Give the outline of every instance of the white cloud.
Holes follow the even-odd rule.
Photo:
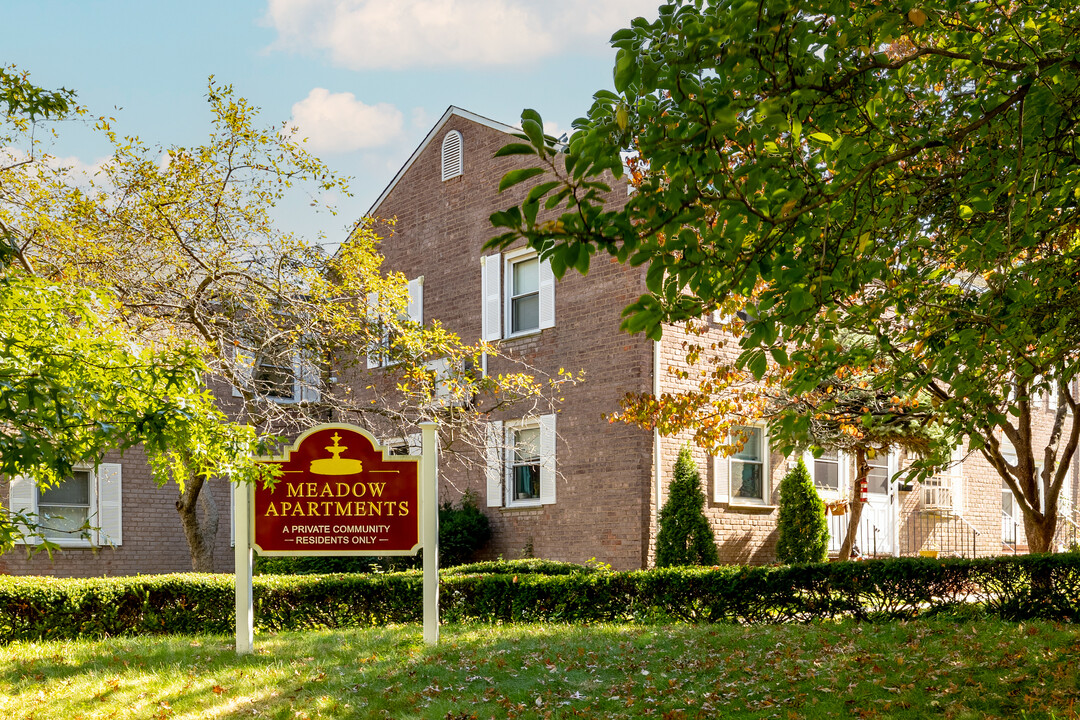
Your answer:
[[[112,159],[105,156],[89,163],[76,156],[59,157],[46,153],[41,153],[38,158],[49,171],[72,185],[88,190],[93,184],[108,185],[102,174]],[[14,147],[0,147],[0,171],[33,172],[35,166],[26,162],[30,157],[25,150]]]
[[[400,136],[403,124],[403,115],[395,106],[385,103],[367,105],[360,101],[351,93],[333,93],[323,88],[314,88],[305,99],[292,105],[292,121],[297,127],[300,135],[307,138],[310,149],[315,152],[346,152],[383,146]]]
[[[302,51],[314,49],[328,52],[334,64],[355,70],[450,65],[476,66],[517,64],[581,48],[604,49],[611,34],[637,16],[656,17],[657,0],[405,0],[269,0],[265,21],[279,32],[273,48]]]

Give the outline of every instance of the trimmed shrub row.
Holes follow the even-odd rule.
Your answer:
[[[781,623],[852,618],[863,620],[900,619],[944,612],[958,616],[994,615],[1011,620],[1038,618],[1072,622],[1080,618],[1080,553],[967,560],[904,558],[859,562],[766,567],[669,568],[631,572],[609,572],[596,568],[534,560],[474,564],[444,571],[440,585],[441,614],[445,621],[516,622],[669,621],[759,623]],[[162,633],[233,633],[234,597],[231,575],[180,574],[176,575],[85,579],[0,577],[0,641],[50,639]],[[262,576],[255,578],[256,626],[262,631],[359,626],[420,621],[422,574],[410,572],[366,575]]]

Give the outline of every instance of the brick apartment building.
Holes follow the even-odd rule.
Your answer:
[[[676,390],[680,381],[668,370],[683,362],[684,330],[668,326],[660,342],[618,331],[620,312],[645,291],[644,271],[597,256],[587,277],[572,273],[556,284],[549,268],[526,248],[515,246],[499,254],[482,248],[494,234],[488,216],[520,199],[520,195],[496,193],[500,177],[520,163],[520,156],[494,159],[493,153],[512,139],[513,128],[451,106],[372,206],[371,216],[396,219],[393,235],[380,245],[388,268],[407,275],[416,318],[439,320],[469,343],[482,337],[547,374],[584,371],[585,382],[570,389],[556,410],[521,416],[507,410],[491,415],[488,450],[471,465],[443,466],[440,488],[443,501],[472,490],[492,522],[493,538],[483,555],[513,558],[525,555],[580,562],[595,558],[622,570],[650,566],[659,514],[682,438],[667,438],[606,419],[626,393]],[[191,566],[170,490],[154,487],[137,453],[123,458],[109,456],[97,472],[80,473],[59,497],[22,482],[11,488],[11,506],[41,510],[70,501],[100,521],[101,530],[92,540],[71,540],[52,562],[42,555],[29,559],[18,551],[0,557],[0,572],[84,576],[182,571]],[[913,554],[930,547],[946,554],[992,555],[1023,547],[1022,521],[998,475],[981,457],[957,454],[957,465],[923,486],[887,482],[904,460],[896,455],[877,459],[856,545],[867,555]],[[695,449],[708,500],[707,509],[723,562],[760,563],[775,560],[778,485],[792,460],[770,451],[765,428],[756,428],[743,451],[729,458],[715,458]],[[846,457],[837,454],[805,459],[826,502],[846,497],[855,470]],[[218,570],[232,570],[227,486],[209,485],[222,519],[217,536]],[[1076,528],[1069,498],[1075,497],[1076,458],[1062,505],[1069,508],[1064,535]],[[378,375],[379,358],[370,356],[365,373],[351,379],[358,388]],[[838,549],[846,516],[830,517],[833,549]],[[1036,422],[1045,435],[1053,415],[1044,401]],[[516,369],[493,357],[484,371],[495,374]]]

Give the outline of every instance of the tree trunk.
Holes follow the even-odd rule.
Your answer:
[[[861,483],[868,477],[869,469],[865,450],[861,448],[855,448],[856,468],[856,479],[851,491],[849,505],[850,512],[845,537],[840,549],[838,559],[842,561],[850,560],[851,554],[865,503],[861,502],[860,491]]]
[[[1030,553],[1043,553],[1053,551],[1052,543],[1057,529],[1057,517],[1056,513],[1041,513],[1037,515],[1033,513],[1024,513],[1024,527]]]
[[[199,477],[192,479],[187,483],[176,504],[192,559],[192,569],[197,572],[214,572],[214,552],[219,520],[217,505],[209,491],[202,492],[206,479]],[[198,507],[201,503],[203,507],[203,519],[199,518]]]

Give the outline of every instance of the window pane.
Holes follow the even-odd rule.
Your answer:
[[[732,496],[743,498],[763,499],[762,465],[758,463],[744,462],[734,459],[731,464],[732,478]]]
[[[518,296],[526,294],[539,292],[539,261],[535,257],[528,260],[512,264],[512,296]]]
[[[50,506],[42,505],[39,508],[39,521],[42,526],[41,531],[46,538],[55,539],[78,539],[82,536],[80,531],[84,526],[89,515],[87,507]]]
[[[540,471],[538,463],[528,465],[516,465],[513,470],[514,480],[514,500],[539,498],[539,479]]]
[[[539,294],[533,294],[513,299],[511,303],[512,307],[511,313],[512,319],[511,332],[515,333],[539,329]]]
[[[887,457],[879,456],[869,461],[868,486],[869,493],[888,494],[889,474]]]
[[[836,450],[823,452],[820,457],[815,459],[813,465],[814,478],[816,487],[824,489],[835,490],[839,488],[839,457]]]
[[[539,428],[530,428],[516,431],[515,436],[515,464],[528,463],[539,459],[539,445],[540,433]]]
[[[759,462],[763,461],[762,452],[762,429],[755,427],[738,427],[734,430],[740,432],[747,438],[742,449],[733,456],[738,459]]]
[[[254,377],[255,388],[258,393],[272,397],[292,399],[294,395],[294,374],[291,367],[286,368],[267,364],[260,364],[255,368]]]
[[[40,489],[39,501],[40,505],[64,505],[89,506],[89,493],[90,475],[89,471],[75,471],[71,477],[53,487]]]

